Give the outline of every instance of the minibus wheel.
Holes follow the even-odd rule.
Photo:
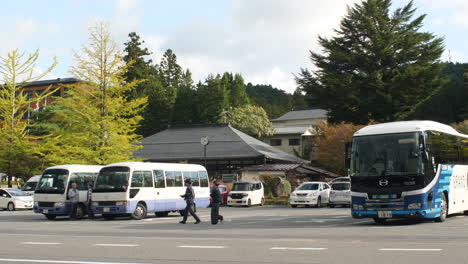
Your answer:
[[[135,220],[139,220],[143,219],[146,215],[146,208],[142,203],[138,203],[136,207],[134,212],[131,215],[131,217]]]
[[[263,206],[265,203],[265,199],[263,198],[261,198],[261,202],[260,206]]]

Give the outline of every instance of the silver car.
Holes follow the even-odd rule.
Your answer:
[[[336,205],[350,206],[351,201],[350,184],[349,182],[336,182],[331,185],[329,204],[328,203],[329,207],[333,208]]]

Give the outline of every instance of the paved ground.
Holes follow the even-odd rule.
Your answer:
[[[41,215],[36,215],[30,211],[0,212],[0,263],[68,263],[87,264],[98,263],[102,264],[117,263],[411,263],[468,263],[468,217],[461,215],[450,217],[445,223],[395,221],[382,225],[375,225],[372,220],[354,220],[349,215],[349,208],[272,208],[264,207],[242,208],[224,208],[220,210],[227,220],[216,226],[209,225],[209,211],[202,208],[198,212],[203,222],[199,225],[194,225],[192,219],[185,225],[179,224],[180,216],[176,214],[160,218],[150,217],[141,221],[128,220],[123,218],[109,221],[99,218],[95,220],[70,221],[67,219],[47,220]]]

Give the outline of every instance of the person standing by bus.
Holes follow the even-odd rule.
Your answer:
[[[218,222],[218,220],[222,222],[223,220],[223,216],[219,214],[219,208],[222,202],[222,197],[220,191],[218,187],[219,183],[217,180],[214,180],[212,190],[210,195],[212,199],[211,214],[211,223],[215,226]]]
[[[191,181],[189,178],[185,180],[186,187],[187,186],[185,194],[180,196],[186,201],[186,207],[184,211],[183,221],[180,221],[181,224],[185,224],[187,220],[189,212],[196,220],[195,224],[199,224],[201,222],[199,218],[193,210],[192,205],[193,207],[194,202],[195,194],[193,189],[191,185]]]
[[[72,188],[69,190],[68,194],[71,204],[71,213],[70,217],[72,220],[76,220],[76,217],[79,199],[79,192],[77,188],[77,186],[75,182],[74,181],[71,185]]]
[[[93,186],[92,182],[89,182],[87,186],[87,204],[86,202],[87,208],[88,218],[91,219],[95,218],[94,217],[94,214],[92,210],[91,211],[92,199],[92,191]]]

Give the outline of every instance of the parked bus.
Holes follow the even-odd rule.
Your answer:
[[[391,218],[431,218],[438,222],[444,221],[448,214],[468,212],[468,135],[461,134],[451,127],[443,124],[431,121],[404,121],[373,125],[365,127],[356,132],[353,137],[350,159],[350,166],[352,205],[352,217],[357,218],[373,218],[376,223],[382,223]]]
[[[92,199],[93,198],[92,209],[95,214],[101,214],[106,219],[111,219],[117,216],[127,215],[137,220],[144,218],[149,213],[154,213],[158,216],[167,216],[170,211],[182,211],[186,205],[185,200],[179,196],[185,193],[184,179],[190,178],[195,192],[195,203],[197,208],[206,208],[209,204],[210,190],[208,180],[208,175],[206,170],[202,165],[138,162],[123,162],[108,165],[101,169],[96,181]]]
[[[48,219],[52,220],[59,216],[68,216],[71,212],[71,205],[68,196],[68,190],[73,182],[75,182],[79,191],[79,206],[77,209],[77,219],[81,219],[86,213],[87,185],[89,183],[93,183],[99,171],[103,166],[93,165],[60,165],[48,168],[44,171],[35,190],[34,199],[34,212],[37,213],[44,214]]]

